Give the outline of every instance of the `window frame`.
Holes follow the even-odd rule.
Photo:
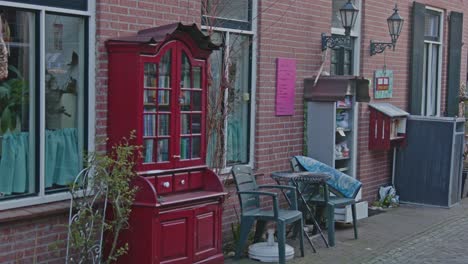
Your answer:
[[[228,36],[224,41],[229,44],[229,34],[236,34],[249,35],[252,40],[250,48],[250,63],[251,67],[250,78],[250,114],[249,131],[248,135],[250,139],[255,139],[256,121],[255,123],[256,104],[256,88],[257,68],[256,64],[257,62],[257,52],[258,42],[257,37],[258,19],[257,21],[258,13],[258,0],[249,0],[249,5],[251,9],[249,16],[251,19],[251,29],[247,30],[232,28],[209,26],[202,24],[202,30],[211,30],[215,32],[219,32]],[[244,164],[254,169],[254,160],[255,140],[249,140],[248,163]],[[223,160],[224,167],[221,171],[221,174],[230,173],[232,166],[233,165],[227,166],[226,150],[225,149]],[[224,140],[224,146],[227,146],[228,135],[226,130],[223,140]],[[223,126],[227,129],[227,120],[226,119]],[[227,101],[227,95],[226,93],[225,101]],[[202,21],[205,16],[202,14]]]
[[[40,142],[35,142],[35,166],[36,168],[34,177],[38,183],[35,194],[22,195],[16,196],[0,201],[0,211],[15,208],[42,204],[70,199],[71,195],[67,192],[46,193],[45,186],[45,144],[45,108],[44,106],[46,101],[45,94],[45,20],[46,14],[55,13],[70,16],[79,16],[85,18],[85,53],[86,55],[85,62],[88,66],[88,70],[84,72],[84,91],[82,96],[85,119],[83,123],[86,127],[83,136],[83,143],[88,151],[95,151],[95,101],[95,69],[96,61],[91,56],[95,55],[96,27],[96,20],[95,16],[96,6],[96,1],[92,0],[87,3],[88,10],[84,11],[46,6],[37,4],[33,4],[17,3],[9,1],[0,1],[0,6],[29,10],[36,13],[37,17],[38,25],[36,25],[37,35],[36,41],[39,45],[36,49],[37,68],[36,69],[36,83],[38,83],[39,93],[35,92],[34,97],[34,106],[30,110],[31,118],[37,119],[35,126],[31,129],[31,133],[37,134]]]
[[[430,50],[434,45],[438,45],[438,56],[437,69],[436,106],[436,112],[434,116],[440,116],[441,112],[442,88],[442,72],[443,50],[444,22],[444,10],[437,8],[426,6],[425,9],[430,12],[439,14],[439,40],[437,41],[424,39],[424,46],[426,50],[426,44],[428,44],[428,50]],[[432,62],[431,59],[427,63],[427,52],[424,52],[424,58],[423,81],[422,91],[421,98],[422,96],[421,105],[421,115],[428,116],[426,107],[428,103],[428,99],[426,96],[426,92],[430,85],[426,85],[426,83],[432,84],[432,76],[429,75],[430,79],[427,81],[427,74],[428,66]]]

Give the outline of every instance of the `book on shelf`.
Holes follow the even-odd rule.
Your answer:
[[[158,120],[158,135],[168,135],[169,133],[169,115],[159,115]]]
[[[182,89],[183,88],[191,88],[190,79],[190,73],[189,71],[185,72],[184,70],[183,75],[183,77],[180,85]]]
[[[171,81],[170,75],[161,75],[159,76],[158,87],[161,88],[170,88],[170,79]]]
[[[166,106],[170,104],[170,92],[165,90],[161,90],[159,91],[158,92],[158,104]]]
[[[199,67],[193,67],[193,88],[201,88],[201,68]]]
[[[154,136],[155,126],[155,115],[144,115],[144,136]]]
[[[146,139],[144,142],[144,163],[148,163],[153,162],[153,144],[154,140],[150,139]]]
[[[181,134],[190,134],[189,117],[189,115],[187,114],[182,114],[181,117]]]
[[[164,140],[159,140],[157,146],[158,144],[157,151],[157,158],[158,162],[164,161],[168,161],[169,159],[168,140],[169,139],[162,139]]]
[[[181,146],[179,147],[181,147],[180,151],[181,159],[188,159],[190,154],[190,138],[181,138],[181,143],[180,141]]]

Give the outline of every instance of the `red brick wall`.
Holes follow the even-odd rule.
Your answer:
[[[39,219],[19,221],[0,224],[0,264],[22,263],[26,264],[33,263],[50,263],[63,264],[66,252],[67,229],[68,215],[58,215]]]
[[[368,136],[369,114],[367,104],[362,104],[359,115],[359,136],[358,143],[359,147],[358,162],[358,176],[363,183],[363,199],[371,201],[376,200],[378,187],[391,182],[393,151],[369,151],[367,146]],[[407,111],[408,109],[410,78],[411,40],[412,36],[412,11],[413,1],[400,1],[398,6],[400,15],[405,19],[403,29],[394,52],[390,50],[385,52],[387,68],[394,71],[393,98],[374,100],[374,102],[388,102]],[[389,42],[390,38],[388,34],[386,20],[392,13],[394,2],[385,2],[374,0],[363,1],[362,16],[361,70],[361,74],[367,78],[373,78],[374,70],[383,68],[384,60],[384,54],[370,55],[370,40]],[[443,40],[442,85],[441,114],[446,111],[447,68],[448,36],[448,20],[444,19]],[[421,1],[421,3],[444,10],[446,19],[451,11],[463,12],[468,9],[468,3],[459,0],[443,1]],[[461,81],[465,83],[467,64],[467,48],[463,45],[462,53]],[[464,24],[464,32],[463,42],[468,43],[468,19],[465,11]],[[373,99],[373,87],[370,94]]]

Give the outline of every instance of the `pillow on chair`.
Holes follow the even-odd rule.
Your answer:
[[[327,182],[328,185],[333,192],[340,194],[345,197],[354,199],[362,186],[362,183],[354,178],[331,167],[327,165],[312,158],[304,156],[296,156],[294,157],[301,166],[307,171],[312,172],[328,173],[331,177]]]

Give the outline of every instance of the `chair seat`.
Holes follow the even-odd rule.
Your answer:
[[[353,204],[357,203],[356,202],[355,200],[351,198],[337,197],[329,197],[329,203],[330,203],[336,206],[343,206]]]
[[[302,214],[302,212],[297,210],[289,210],[279,209],[278,212],[278,219],[285,222],[290,222],[295,221],[300,218],[301,218]],[[244,217],[251,217],[267,219],[274,219],[274,214],[273,210],[268,210],[257,208],[259,209],[248,210],[250,211],[245,211],[243,214]]]

